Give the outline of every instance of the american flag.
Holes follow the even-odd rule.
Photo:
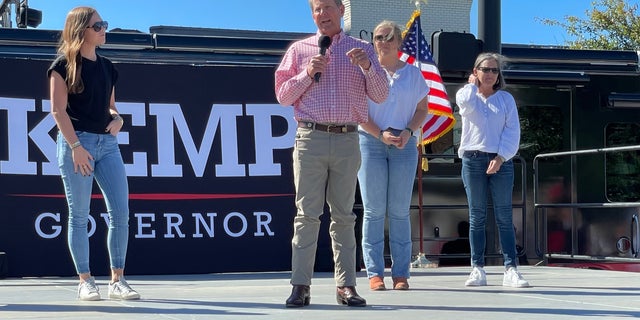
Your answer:
[[[423,145],[429,144],[445,134],[454,127],[455,122],[451,105],[442,79],[438,69],[434,62],[430,47],[423,35],[420,20],[420,11],[416,10],[407,24],[407,29],[404,33],[402,46],[399,52],[400,60],[405,61],[416,66],[421,69],[424,78],[430,89],[428,96],[428,115],[425,123],[422,129],[422,141]]]

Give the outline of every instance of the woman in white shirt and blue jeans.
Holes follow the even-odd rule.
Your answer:
[[[363,256],[371,290],[386,290],[383,279],[385,264],[383,253],[385,233],[385,217],[389,218],[389,243],[392,260],[391,273],[394,290],[405,290],[409,288],[408,282],[412,248],[410,218],[409,212],[413,185],[418,162],[417,137],[421,135],[421,129],[427,115],[428,104],[427,97],[429,89],[419,69],[400,60],[397,55],[402,42],[401,31],[397,24],[390,21],[383,21],[374,30],[374,46],[380,63],[386,71],[389,84],[389,94],[387,100],[379,104],[369,101],[369,122],[361,124],[359,133],[362,162],[358,175],[364,210],[363,227]]]
[[[488,200],[488,195],[491,195],[495,218],[498,228],[505,268],[502,286],[517,287],[528,287],[529,285],[517,270],[515,234],[513,224],[512,196],[514,179],[514,168],[512,159],[518,150],[520,138],[520,124],[515,100],[511,94],[503,90],[505,83],[502,73],[502,56],[495,53],[482,53],[477,58],[467,84],[457,92],[456,99],[462,123],[461,141],[458,154],[462,161],[462,177],[467,196],[469,211],[471,259],[472,271],[465,286],[487,286],[486,275],[483,269],[484,265],[486,238],[485,232]]]

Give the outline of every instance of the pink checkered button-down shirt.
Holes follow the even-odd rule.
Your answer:
[[[342,32],[332,38],[332,43],[328,49],[329,61],[326,69],[318,83],[308,76],[306,69],[310,59],[319,53],[318,39],[320,34],[295,42],[286,52],[275,74],[275,86],[276,96],[280,104],[287,106],[293,105],[295,118],[299,121],[303,120],[321,123],[344,124],[354,124],[368,122],[367,97],[378,103],[384,101],[388,94],[387,78],[377,59],[372,45],[368,43],[349,36]],[[371,62],[370,70],[363,70],[359,66],[351,64],[346,54],[350,50],[357,47],[364,48],[368,55]]]

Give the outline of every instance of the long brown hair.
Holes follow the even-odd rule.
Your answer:
[[[66,58],[67,62],[66,68],[67,74],[65,81],[66,81],[68,93],[81,93],[84,89],[84,85],[81,77],[82,61],[80,49],[84,42],[84,34],[94,13],[97,11],[90,7],[76,7],[70,11],[67,15],[64,28],[62,31],[58,53]]]

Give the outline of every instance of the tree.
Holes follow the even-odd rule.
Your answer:
[[[640,47],[640,17],[638,14],[638,4],[631,4],[626,0],[595,0],[591,3],[592,9],[586,11],[587,20],[574,16],[565,16],[564,21],[542,18],[536,18],[546,25],[562,27],[574,40],[567,40],[566,43],[570,48],[577,49],[629,50],[638,50]]]

